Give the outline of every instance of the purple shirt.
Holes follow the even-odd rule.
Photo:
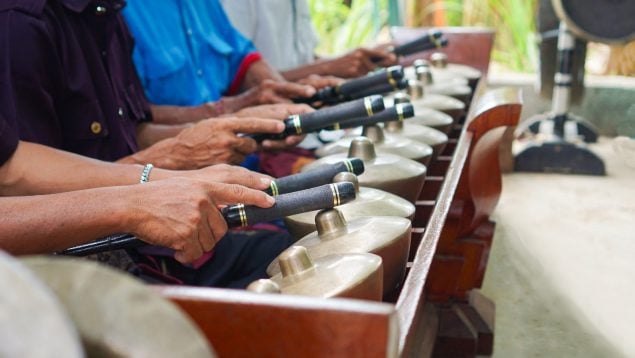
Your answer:
[[[149,108],[132,62],[133,41],[119,12],[126,2],[122,0],[2,0],[0,6],[0,97],[0,163],[7,159],[16,147],[11,145],[16,135],[22,140],[38,143],[103,160],[114,161],[137,151],[136,126],[139,121],[150,120]]]

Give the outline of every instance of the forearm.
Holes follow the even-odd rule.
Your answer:
[[[182,151],[175,151],[174,147],[180,147],[174,138],[168,138],[154,144],[131,155],[118,160],[117,163],[122,164],[137,164],[144,165],[149,163],[154,165],[156,167],[166,169],[173,169],[178,170],[182,168],[180,164],[184,161],[181,155],[179,155]]]
[[[178,124],[183,124],[195,122],[204,119],[212,117],[216,117],[223,114],[221,107],[212,103],[195,106],[180,106],[158,105],[151,105],[151,110],[153,118],[153,122],[157,124],[165,124],[169,125]]]
[[[293,82],[306,78],[312,75],[331,75],[328,72],[328,61],[317,61],[310,64],[287,70],[281,72],[282,76],[288,81]]]
[[[174,137],[184,129],[194,124],[192,123],[170,125],[153,123],[142,123],[137,126],[137,142],[140,149],[148,148],[165,139]]]
[[[126,200],[125,187],[111,187],[42,196],[14,197],[0,198],[0,210],[3,214],[0,218],[0,248],[16,255],[47,253],[54,252],[108,235],[115,233],[128,231],[130,227],[130,215],[135,213],[127,207]]]
[[[143,167],[139,165],[118,164],[100,161],[28,142],[21,142],[12,158],[0,168],[0,196],[30,195],[55,193],[92,188],[133,184],[138,183]],[[165,178],[171,176],[172,172],[159,169],[154,169],[150,178],[156,179]]]
[[[276,70],[272,67],[264,60],[260,60],[252,64],[249,68],[241,85],[241,90],[243,91],[257,86],[265,80],[285,81],[285,78]]]

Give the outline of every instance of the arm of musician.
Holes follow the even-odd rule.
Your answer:
[[[219,116],[225,113],[220,109],[223,108],[215,103],[206,103],[198,106],[182,106],[160,105],[152,105],[150,106],[154,123],[158,124],[175,125],[191,123],[204,119]]]
[[[29,142],[19,142],[17,148],[9,160],[0,167],[0,196],[13,196],[47,194],[94,188],[126,185],[138,183],[143,169],[143,165],[135,165],[112,163],[100,161]],[[240,185],[259,190],[263,190],[269,186],[271,177],[239,167],[227,165],[216,165],[193,171],[174,171],[156,168],[151,171],[150,178],[151,182],[177,177],[185,177],[204,181]]]
[[[123,158],[117,162],[130,164],[135,163],[140,164],[151,163],[160,168],[176,170],[193,170],[216,164],[238,164],[242,162],[247,154],[255,152],[258,148],[257,144],[253,139],[239,134],[262,133],[281,133],[284,129],[284,124],[280,120],[251,117],[236,118],[227,117],[223,118],[210,118],[189,126],[181,131],[176,135],[162,140],[130,156]],[[139,140],[146,140],[146,137]]]
[[[227,226],[217,206],[237,202],[269,208],[276,201],[263,192],[232,184],[211,183],[187,178],[174,178],[141,185],[112,187],[77,191],[59,194],[0,198],[0,211],[4,213],[0,218],[0,248],[16,255],[55,252],[111,234],[121,232],[131,233],[149,243],[171,248],[176,251],[175,258],[184,263],[191,262],[210,250],[225,234]]]
[[[343,78],[356,78],[364,75],[380,66],[389,66],[397,62],[396,56],[386,51],[386,46],[379,46],[373,49],[365,48],[359,48],[341,56],[329,59],[325,58],[321,58],[310,64],[300,67],[282,72],[283,76],[290,81],[296,81],[309,76],[313,74],[326,76],[327,75]]]

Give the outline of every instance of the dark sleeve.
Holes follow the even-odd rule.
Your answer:
[[[45,141],[52,140],[50,136],[42,135],[51,132],[51,128],[60,125],[55,110],[54,94],[61,91],[61,66],[51,33],[49,29],[42,20],[19,11],[2,11],[0,15],[0,69],[0,114],[13,130],[22,140],[36,141],[46,145],[51,145]],[[47,137],[43,142],[38,139]]]
[[[6,121],[0,113],[0,168],[7,161],[11,158],[17,147],[18,143],[18,136],[17,132],[12,124]]]

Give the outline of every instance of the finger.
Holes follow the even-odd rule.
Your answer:
[[[214,239],[215,243],[218,243],[225,235],[228,229],[227,224],[224,218],[218,209],[213,209],[209,211],[207,218],[209,226],[211,231],[210,231]]]
[[[202,248],[198,240],[198,235],[196,232],[195,236],[188,238],[188,240],[185,244],[184,248],[175,252],[175,256],[174,256],[176,260],[182,263],[190,263],[197,259],[201,257],[203,253]]]
[[[232,151],[230,154],[229,161],[227,161],[233,165],[239,165],[245,161],[246,155],[241,154],[235,151]]]
[[[277,151],[282,150],[287,148],[285,141],[279,140],[264,140],[262,144],[263,149],[270,151]]]
[[[236,137],[232,146],[235,151],[241,154],[250,154],[257,151],[258,147],[257,143],[254,139],[247,137]]]
[[[255,117],[239,117],[235,118],[230,118],[231,123],[228,124],[231,129],[234,133],[281,133],[285,127],[284,123],[279,120],[273,119],[267,119]]]
[[[277,96],[286,98],[305,97],[309,97],[313,96],[316,92],[315,88],[311,86],[288,82],[277,82],[271,84],[271,88]]]
[[[270,186],[272,179],[270,176],[253,171],[247,169],[242,167],[234,166],[229,171],[227,174],[227,179],[222,182],[229,184],[236,184],[245,186],[249,188],[260,190],[266,189]]]
[[[209,218],[213,210],[216,210],[211,204],[203,208],[203,219],[201,223],[201,227],[199,230],[199,237],[198,235],[199,242],[202,248],[204,253],[211,251],[216,244],[216,240],[210,225]]]
[[[241,185],[234,184],[210,183],[207,187],[209,196],[218,204],[229,204],[242,203],[246,205],[254,205],[265,208],[271,207],[275,203],[275,199],[262,191],[251,189]]]
[[[371,58],[365,56],[361,58],[362,65],[365,70],[366,74],[367,73],[373,70],[379,66],[374,62],[373,62]]]

